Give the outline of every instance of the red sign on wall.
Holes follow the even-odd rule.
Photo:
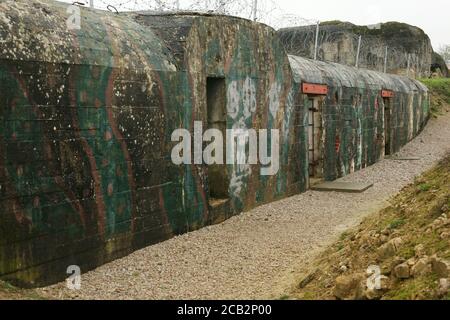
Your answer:
[[[302,83],[302,92],[305,94],[325,95],[327,95],[328,91],[328,86],[326,85],[315,84],[307,83]]]
[[[382,90],[381,94],[383,98],[393,98],[394,96],[394,92],[390,90]]]

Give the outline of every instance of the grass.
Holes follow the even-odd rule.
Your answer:
[[[444,109],[450,105],[450,78],[432,78],[430,79],[420,79],[420,81],[428,87],[430,91],[431,101],[431,111],[432,115],[436,117],[442,113]]]
[[[347,239],[350,234],[347,232],[343,232],[340,237],[340,241],[343,241]]]
[[[427,191],[431,190],[432,186],[426,183],[422,184],[421,183],[418,187],[419,190],[423,192],[429,192]]]
[[[389,224],[388,228],[389,230],[393,230],[397,229],[406,224],[406,219],[404,218],[396,218]]]
[[[448,104],[450,104],[450,78],[431,78],[429,79],[421,79],[419,80],[423,83],[431,90],[432,94],[437,94],[443,97]]]
[[[385,298],[391,300],[413,300],[417,299],[426,300],[433,299],[432,291],[437,289],[437,277],[433,275],[428,275],[430,276],[423,277],[409,281],[400,283],[398,287],[388,293]]]

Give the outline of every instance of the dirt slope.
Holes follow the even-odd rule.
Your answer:
[[[303,299],[450,299],[448,288],[450,279],[450,154],[439,165],[419,178],[390,201],[391,205],[377,214],[369,217],[356,229],[343,233],[339,241],[326,250],[313,263],[315,269],[307,271],[297,287],[289,297]],[[381,290],[367,290],[367,271],[370,266],[379,266],[383,281]]]

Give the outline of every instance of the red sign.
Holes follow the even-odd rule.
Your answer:
[[[326,85],[315,84],[307,83],[302,83],[302,92],[305,94],[325,95],[327,95],[328,91],[328,86]]]
[[[394,92],[390,90],[382,90],[381,94],[383,98],[393,98],[394,96]]]

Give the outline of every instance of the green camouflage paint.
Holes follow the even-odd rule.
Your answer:
[[[305,191],[308,187],[308,96],[301,92],[301,81],[329,84],[329,93],[322,101],[322,145],[324,179],[331,180],[368,166],[381,159],[384,153],[384,106],[380,94],[382,85],[396,92],[392,110],[392,146],[396,151],[422,129],[428,117],[428,100],[425,88],[390,76],[383,77],[329,64],[288,57],[274,30],[264,25],[237,18],[212,15],[132,13],[115,14],[82,8],[81,30],[66,30],[67,5],[45,0],[37,2],[7,0],[0,3],[0,34],[6,49],[0,52],[0,277],[24,286],[39,286],[65,279],[67,265],[79,265],[84,272],[143,247],[219,222],[260,205]],[[194,135],[194,121],[200,121],[207,127],[207,77],[224,78],[226,90],[226,128],[275,129],[280,130],[280,170],[275,176],[260,176],[261,165],[228,165],[226,172],[230,181],[228,197],[218,206],[210,204],[208,167],[204,165],[173,165],[170,156],[175,143],[170,140],[174,130],[184,128]],[[343,79],[341,74],[350,74],[349,79]]]

